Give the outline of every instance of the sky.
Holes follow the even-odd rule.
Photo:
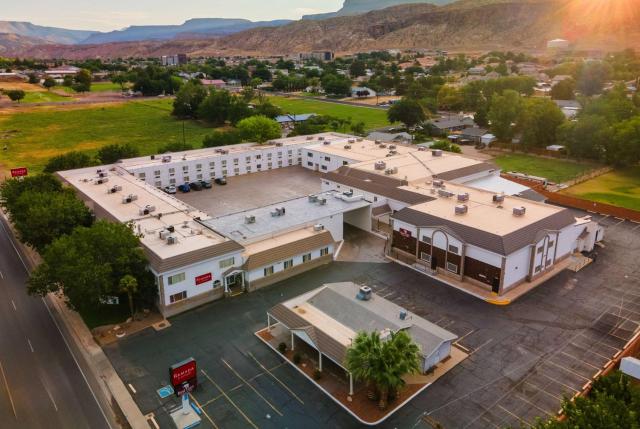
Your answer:
[[[86,0],[66,0],[62,1],[44,0],[0,0],[0,20],[15,21],[26,21],[41,25],[77,29],[105,31],[120,29],[132,25],[180,24],[191,18],[244,18],[252,20],[299,19],[301,15],[335,11],[341,7],[343,0],[167,0],[110,0],[106,1]]]

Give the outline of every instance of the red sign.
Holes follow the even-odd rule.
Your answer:
[[[20,177],[27,176],[28,174],[28,170],[26,167],[23,167],[19,168],[11,169],[11,176],[14,177]]]
[[[211,273],[207,273],[196,277],[195,280],[196,285],[199,285],[208,282],[212,280],[212,275]]]
[[[196,388],[197,384],[197,368],[195,359],[190,358],[186,360],[171,366],[169,371],[170,375],[171,383],[177,395],[180,395],[186,392],[189,392]]]
[[[399,232],[402,237],[409,238],[413,235],[412,234],[409,230],[401,228],[400,227]]]

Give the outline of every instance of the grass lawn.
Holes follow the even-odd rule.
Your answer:
[[[560,183],[579,177],[595,167],[593,164],[571,162],[558,159],[553,159],[521,154],[509,154],[507,155],[501,155],[492,160],[505,172],[512,171],[546,178],[550,181]]]
[[[640,167],[634,167],[632,168],[615,171],[598,177],[567,189],[563,192],[570,195],[598,202],[605,203],[634,210],[640,210]]]
[[[51,102],[72,101],[73,99],[72,97],[68,97],[62,96],[53,92],[47,91],[40,92],[26,92],[25,98],[20,103],[38,103]]]
[[[115,84],[111,82],[93,82],[91,86],[91,92],[118,92],[118,93],[122,91],[121,87],[119,84]]]
[[[387,119],[387,112],[384,110],[365,107],[359,107],[315,100],[305,100],[293,98],[287,98],[278,96],[268,97],[272,103],[282,108],[287,113],[296,114],[313,113],[321,115],[329,115],[345,119],[350,117],[353,122],[364,122],[366,130],[378,128],[390,125]]]
[[[100,147],[115,143],[129,143],[139,148],[141,154],[153,154],[161,145],[182,140],[182,121],[177,120],[170,115],[172,100],[155,100],[143,102],[132,102],[101,107],[95,106],[77,109],[41,109],[29,112],[12,113],[0,116],[0,143],[8,145],[8,151],[0,153],[0,166],[6,169],[21,166],[29,167],[36,171],[41,170],[50,157],[73,150],[96,152]],[[212,130],[197,122],[185,121],[186,141],[196,147],[200,147],[204,136]]]
[[[130,311],[127,300],[120,298],[120,303],[117,305],[102,305],[91,311],[85,311],[79,312],[82,318],[89,329],[92,329],[100,326],[124,323],[130,316]]]

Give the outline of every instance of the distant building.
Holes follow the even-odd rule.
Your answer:
[[[565,50],[569,49],[570,45],[570,41],[563,39],[554,39],[547,42],[547,47],[548,49],[561,50]]]
[[[371,132],[367,137],[369,140],[380,141],[384,143],[411,143],[413,140],[413,136],[410,134],[405,132],[395,133],[380,132],[376,131],[377,132]]]
[[[66,76],[75,76],[81,69],[77,67],[73,66],[68,66],[64,66],[56,67],[45,71],[45,76],[55,78],[63,78]]]
[[[313,59],[321,61],[332,61],[335,57],[334,52],[330,51],[311,51],[313,52],[300,53],[299,58],[301,61]]]
[[[354,98],[365,98],[376,97],[377,93],[373,90],[369,88],[365,87],[352,87],[351,90],[351,97]]]
[[[176,54],[174,55],[163,56],[162,55],[161,60],[163,66],[175,66],[187,64],[188,60],[188,58],[186,54]]]
[[[561,110],[567,119],[573,119],[578,114],[582,107],[578,101],[574,100],[553,100],[555,103]]]
[[[484,75],[486,72],[486,70],[484,66],[477,66],[469,68],[468,73],[472,75]]]
[[[226,87],[226,82],[222,80],[218,79],[211,80],[209,79],[201,79],[200,81],[203,86],[210,87],[214,87],[218,89],[222,89]]]
[[[283,127],[293,127],[296,123],[305,122],[316,115],[312,113],[310,114],[303,114],[281,115],[276,117],[275,120],[277,122]]]

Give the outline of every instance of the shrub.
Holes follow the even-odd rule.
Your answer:
[[[279,342],[278,348],[279,352],[283,354],[286,352],[287,348],[287,347],[286,343],[282,342],[280,344]]]
[[[297,365],[301,363],[302,358],[300,354],[299,353],[295,353],[293,356],[293,363]]]
[[[322,372],[318,369],[316,369],[313,374],[314,381],[315,380],[320,380],[322,377]]]

